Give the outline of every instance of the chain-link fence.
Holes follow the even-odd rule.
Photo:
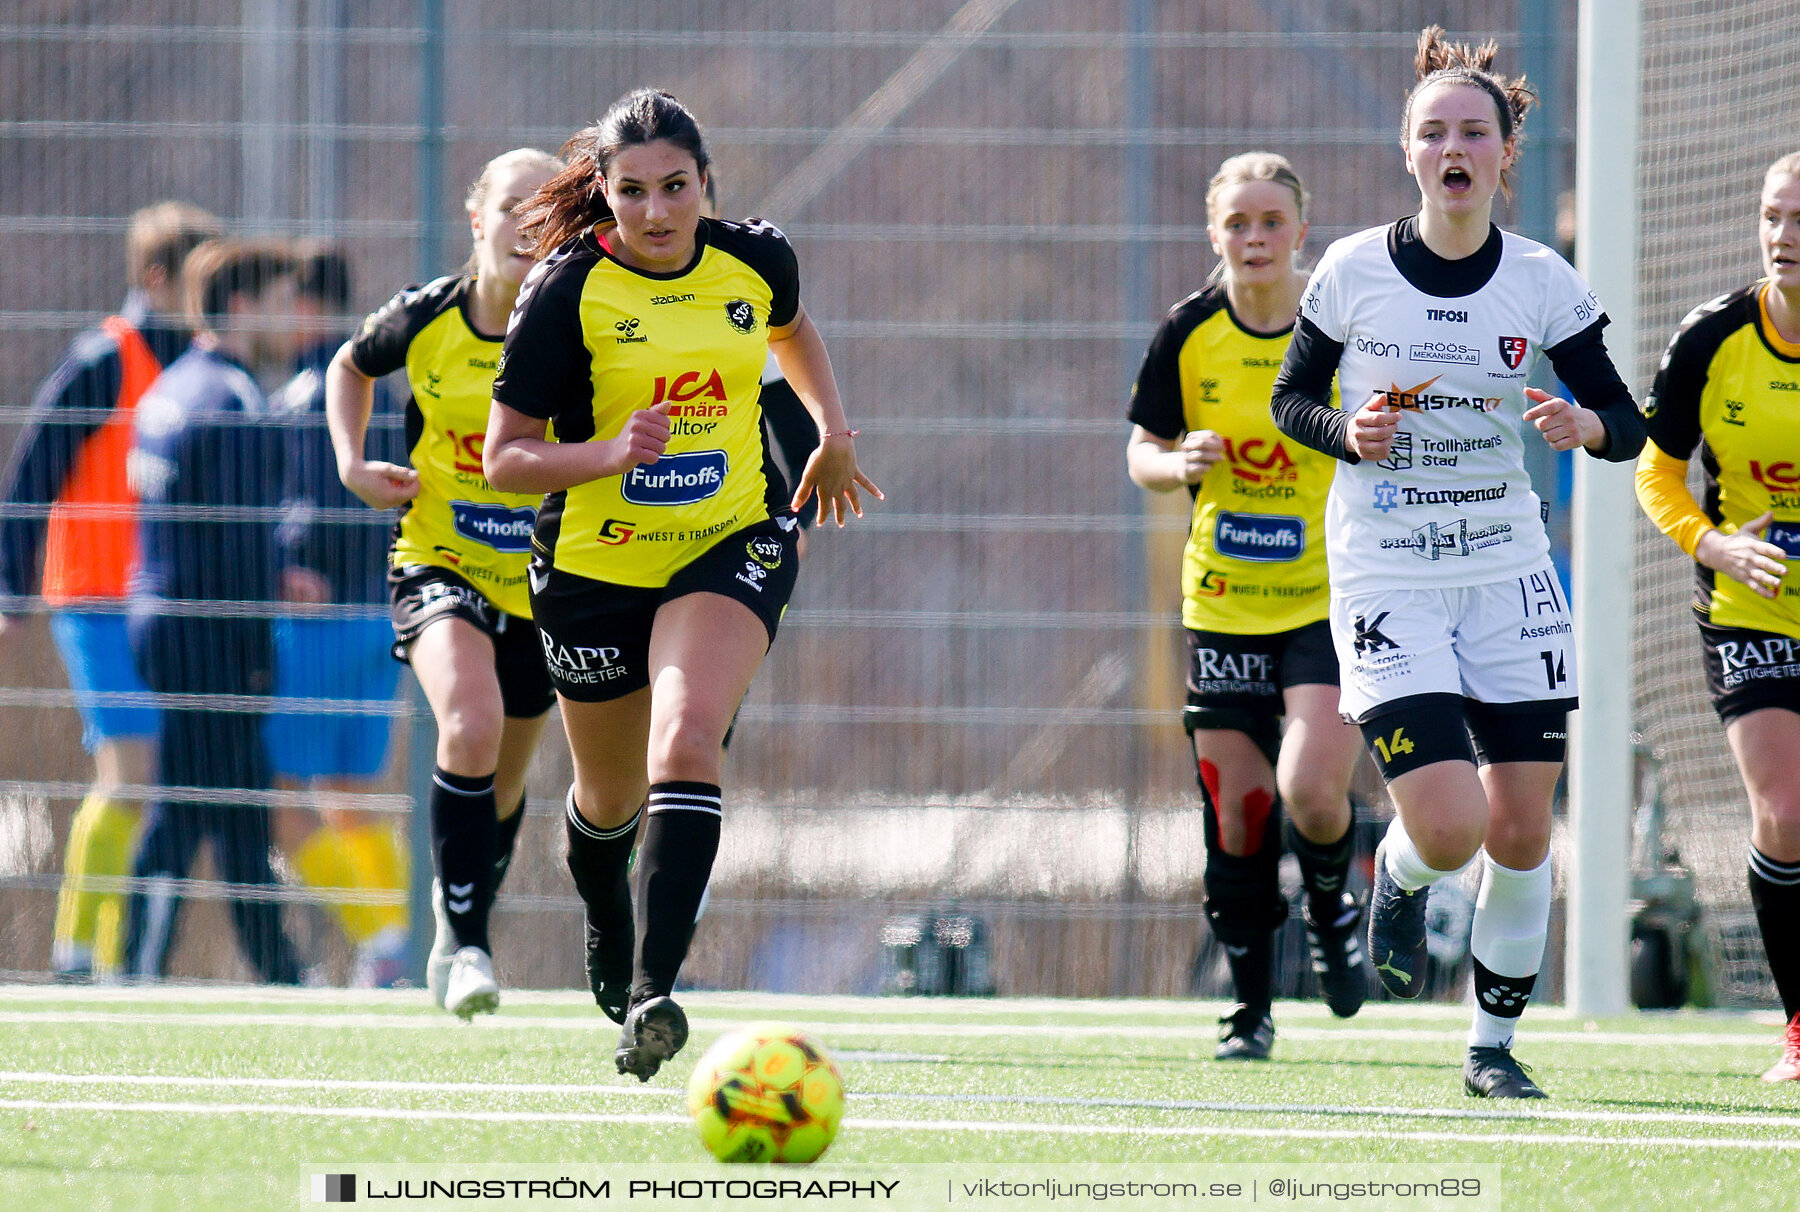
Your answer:
[[[1261,147],[1289,155],[1313,190],[1309,251],[1417,205],[1395,143],[1417,29],[1432,22],[1498,41],[1541,88],[1518,199],[1499,221],[1548,242],[1571,171],[1573,11],[1538,0],[1450,3],[1001,0],[543,3],[139,0],[136,4],[24,0],[0,28],[0,238],[10,339],[0,350],[0,446],[19,431],[32,388],[73,335],[118,305],[122,230],[132,209],[165,197],[191,200],[226,218],[233,231],[330,238],[349,254],[355,273],[350,322],[401,284],[452,270],[467,252],[462,193],[483,162],[513,145],[553,148],[628,88],[656,84],[681,96],[707,124],[726,215],[761,214],[789,232],[801,257],[803,300],[824,331],[866,466],[889,496],[852,529],[815,536],[783,632],[744,709],[730,757],[725,847],[690,975],[703,983],[870,991],[883,981],[880,929],[888,915],[961,904],[990,929],[996,981],[1005,992],[1170,993],[1185,989],[1199,928],[1200,833],[1189,757],[1178,724],[1180,502],[1148,501],[1124,477],[1124,394],[1156,319],[1212,268],[1202,205],[1206,181],[1226,155]],[[0,736],[4,736],[0,968],[42,971],[66,823],[91,774],[41,614],[0,648]],[[555,812],[568,762],[552,738],[532,775],[533,810],[496,927],[501,979],[515,984],[580,984],[577,911],[561,866]],[[243,975],[219,947],[190,942],[175,970],[189,976]],[[404,810],[409,758],[399,746],[371,807]],[[340,976],[343,950],[314,922],[315,949]],[[189,939],[225,937],[205,903]]]

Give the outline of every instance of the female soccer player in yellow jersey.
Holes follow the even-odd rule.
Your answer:
[[[1237,1004],[1222,1022],[1218,1059],[1267,1059],[1272,1041],[1272,943],[1288,912],[1278,879],[1283,803],[1293,820],[1288,842],[1300,863],[1307,901],[1303,914],[1321,987],[1333,1012],[1347,1018],[1361,1007],[1369,982],[1359,946],[1360,909],[1346,885],[1354,846],[1347,792],[1361,737],[1338,718],[1338,674],[1329,632],[1323,512],[1334,461],[1279,434],[1267,404],[1307,278],[1295,263],[1306,233],[1307,192],[1288,161],[1270,152],[1249,152],[1224,161],[1205,195],[1209,236],[1219,260],[1214,283],[1173,307],[1151,343],[1132,394],[1127,467],[1135,484],[1156,491],[1188,490],[1196,503],[1183,560],[1183,621],[1188,631],[1188,701],[1182,717],[1194,748],[1205,820],[1207,917],[1228,958]]]
[[[1369,914],[1369,959],[1390,993],[1415,998],[1422,988],[1428,887],[1481,856],[1482,880],[1471,931],[1474,1008],[1463,1075],[1468,1095],[1493,1098],[1544,1098],[1509,1050],[1542,963],[1552,890],[1549,850],[1553,797],[1566,747],[1566,713],[1577,705],[1572,620],[1550,555],[1542,508],[1523,465],[1527,439],[1616,461],[1635,458],[1644,439],[1641,419],[1602,342],[1606,318],[1588,284],[1550,248],[1495,227],[1491,211],[1518,149],[1530,86],[1490,72],[1497,47],[1450,43],[1435,25],[1421,33],[1401,130],[1405,164],[1420,190],[1418,214],[1335,241],[1313,270],[1271,407],[1284,433],[1339,459],[1324,515],[1331,582],[1331,626],[1342,675],[1340,710],[1360,724],[1398,810],[1378,851]],[[1577,404],[1525,386],[1539,356],[1547,355]],[[1334,373],[1345,408],[1332,408],[1326,397]]]
[[[563,166],[542,150],[517,149],[488,162],[466,198],[474,249],[465,271],[396,294],[339,350],[327,371],[327,414],[341,479],[350,490],[374,508],[403,507],[389,562],[396,656],[411,663],[438,725],[438,739],[430,805],[436,874],[432,895],[439,928],[426,975],[438,1004],[465,1019],[498,1006],[488,930],[489,911],[511,858],[522,817],[526,773],[554,696],[538,650],[526,586],[526,560],[539,497],[500,490],[487,481],[481,463],[487,411],[509,314],[533,259],[520,241],[514,210]],[[374,379],[404,368],[413,396],[406,415],[413,468],[364,458]]]
[[[568,811],[569,866],[587,909],[587,969],[597,1002],[623,1026],[616,1063],[645,1081],[686,1042],[686,1018],[671,997],[717,848],[721,818],[721,745],[730,720],[771,642],[795,577],[795,512],[816,492],[819,516],[843,524],[877,488],[861,471],[821,338],[800,306],[796,261],[785,237],[768,224],[701,219],[707,152],[695,118],[669,94],[644,89],[625,96],[562,149],[570,166],[541,190],[522,222],[544,260],[520,292],[495,387],[484,458],[491,482],[510,491],[546,493],[533,540],[531,601],[575,762]],[[789,501],[770,463],[757,396],[770,349],[822,432]],[[635,931],[626,868],[641,811]]]
[[[1696,610],[1710,694],[1747,789],[1752,817],[1748,870],[1749,891],[1788,1025],[1781,1060],[1762,1076],[1768,1081],[1800,1081],[1800,586],[1786,581],[1790,561],[1800,554],[1800,152],[1776,160],[1764,175],[1758,233],[1763,279],[1703,304],[1687,316],[1667,348],[1646,406],[1648,438],[1636,468],[1637,496],[1648,516],[1697,563]],[[1704,509],[1687,490],[1688,460],[1700,448],[1705,474]]]

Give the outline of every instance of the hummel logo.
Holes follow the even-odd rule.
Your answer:
[[[1235,958],[1240,958],[1248,954],[1249,946],[1235,946],[1225,943],[1224,948],[1227,953]]]
[[[1392,966],[1391,961],[1394,954],[1390,951],[1387,961],[1375,965],[1376,971],[1390,974],[1409,986],[1413,979],[1411,974]]]
[[[541,567],[534,561],[528,565],[527,571],[530,588],[532,593],[541,594],[545,589],[548,583],[549,569]]]
[[[473,902],[472,894],[476,884],[470,883],[459,885],[451,883],[446,885],[446,907],[450,912],[465,913],[472,909]]]

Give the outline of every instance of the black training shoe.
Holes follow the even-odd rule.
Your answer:
[[[1363,961],[1361,938],[1362,912],[1353,895],[1347,892],[1339,898],[1333,920],[1324,923],[1314,922],[1311,903],[1302,914],[1312,962],[1326,1004],[1336,1017],[1350,1019],[1361,1009],[1368,992],[1368,973]]]
[[[1507,1046],[1482,1047],[1476,1046],[1469,1049],[1463,1072],[1464,1092],[1470,1096],[1500,1099],[1543,1099],[1548,1097],[1527,1075],[1528,1070],[1512,1056]]]
[[[1258,1009],[1239,1003],[1226,1016],[1220,1019],[1220,1042],[1215,1052],[1215,1060],[1268,1060],[1275,1035],[1270,1012],[1266,1009]]]
[[[630,930],[603,932],[588,921],[584,923],[585,937],[585,966],[590,988],[597,1003],[613,1022],[624,1024],[632,976],[632,941]]]
[[[1385,989],[1396,997],[1409,999],[1418,997],[1422,989],[1426,955],[1426,926],[1425,919],[1429,887],[1408,892],[1400,888],[1386,868],[1384,843],[1377,848],[1374,865],[1374,884],[1370,900],[1368,936],[1369,958]]]
[[[671,998],[659,995],[634,1004],[626,1016],[615,1058],[619,1074],[632,1074],[644,1082],[657,1073],[662,1063],[676,1055],[687,1042],[688,1026],[684,1012]]]

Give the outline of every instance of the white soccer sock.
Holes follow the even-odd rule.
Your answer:
[[[1483,851],[1483,874],[1471,931],[1471,953],[1476,965],[1472,977],[1475,1006],[1468,1042],[1470,1047],[1510,1047],[1516,1026],[1541,967],[1545,947],[1553,882],[1549,857],[1533,869],[1521,871],[1500,866]]]
[[[1446,871],[1435,869],[1424,861],[1406,832],[1400,815],[1392,818],[1383,840],[1382,847],[1388,872],[1404,891],[1413,892],[1459,872],[1462,868]]]

